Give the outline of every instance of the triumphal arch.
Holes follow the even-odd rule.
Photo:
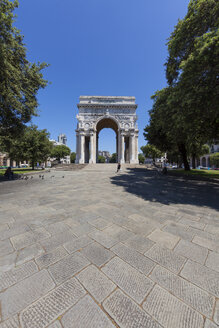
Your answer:
[[[89,96],[81,96],[79,103],[77,106],[79,111],[77,118],[78,122],[76,132],[76,163],[97,163],[98,153],[98,146],[99,132],[105,128],[110,128],[114,130],[116,135],[116,143],[117,161],[121,163],[132,163],[134,164],[138,163],[138,132],[136,111],[137,107],[135,101],[135,97]]]

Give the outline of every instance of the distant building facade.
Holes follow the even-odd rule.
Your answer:
[[[60,134],[58,137],[58,142],[61,144],[67,145],[67,138],[65,134]]]
[[[219,152],[219,140],[217,140],[213,143],[215,144],[210,145],[210,153],[208,154],[206,154],[197,159],[196,160],[196,167],[200,166],[205,167],[210,167],[212,166],[210,162],[210,158],[211,154],[213,154]]]
[[[50,139],[50,142],[52,142],[54,146],[58,146],[63,145],[67,146],[67,138],[65,134],[60,134],[58,137],[58,141],[54,140],[55,139]],[[61,163],[64,164],[70,164],[70,155],[69,155],[65,156],[66,157],[60,159]],[[47,163],[50,167],[52,163],[53,162],[55,161],[55,158],[50,158],[50,159]]]
[[[111,155],[109,151],[98,151],[98,156],[103,156],[105,159],[108,164],[111,156]]]
[[[10,159],[7,153],[0,152],[0,166],[14,167],[29,166],[28,161],[21,161],[17,162],[12,159]]]

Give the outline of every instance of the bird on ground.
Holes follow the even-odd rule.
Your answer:
[[[39,175],[39,178],[41,178],[41,175]]]
[[[64,178],[64,176],[61,177]]]

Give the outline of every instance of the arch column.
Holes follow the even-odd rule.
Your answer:
[[[132,134],[130,136],[130,163],[136,163],[135,156],[135,136],[136,135]]]
[[[80,164],[84,164],[85,158],[85,150],[84,145],[85,147],[84,143],[85,145],[85,138],[84,133],[82,133],[84,134],[80,133],[79,138],[79,162]]]
[[[93,134],[90,134],[90,150],[89,159],[89,163],[93,163],[94,161],[94,138]]]
[[[124,135],[125,134],[121,133],[120,138],[120,152],[121,150],[120,158],[120,162],[121,164],[125,163],[124,154]]]
[[[79,161],[79,136],[77,130],[76,132],[76,158],[75,163],[77,163],[78,165]]]

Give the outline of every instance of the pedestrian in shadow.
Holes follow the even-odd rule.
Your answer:
[[[117,168],[117,173],[120,171],[121,167],[120,161],[119,163],[118,161]]]
[[[9,178],[9,180],[14,178],[14,175],[11,169],[11,167],[8,167],[4,174],[4,175],[8,180]]]

